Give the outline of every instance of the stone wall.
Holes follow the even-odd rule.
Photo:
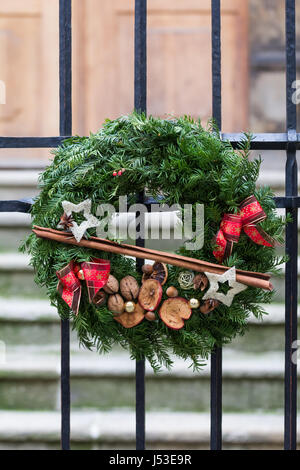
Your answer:
[[[250,0],[249,7],[249,22],[250,76],[250,127],[253,132],[285,132],[285,0]],[[297,24],[300,24],[300,0],[296,0],[297,16]],[[298,28],[297,43],[298,49],[300,44],[300,32]],[[300,52],[297,56],[298,67],[300,67]],[[298,111],[300,122],[300,105]]]

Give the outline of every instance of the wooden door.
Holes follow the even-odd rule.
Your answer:
[[[210,0],[148,0],[148,112],[156,116],[179,115],[188,114],[206,121],[211,115],[211,23]],[[113,118],[133,110],[133,32],[134,22],[133,13],[134,0],[128,0],[74,0],[75,30],[81,31],[80,36],[76,36],[74,63],[75,67],[75,129],[81,134],[91,130],[95,131],[107,117]],[[248,13],[246,0],[222,0],[222,14],[223,130],[232,132],[247,129],[248,123],[248,72],[247,68],[248,46],[247,18]]]
[[[8,136],[58,135],[58,0],[0,0],[0,80],[6,83],[6,104],[0,104],[0,134]],[[131,112],[133,108],[133,16],[134,0],[73,0],[73,132],[83,134],[97,130],[105,119]],[[206,120],[211,114],[211,34],[210,0],[148,0],[148,112],[156,116],[189,114]],[[223,129],[227,131],[239,131],[248,127],[247,19],[247,0],[223,0],[222,30],[223,106]]]
[[[6,85],[6,104],[0,104],[0,134],[7,136],[57,135],[58,131],[58,2],[54,0],[0,0],[0,78]]]

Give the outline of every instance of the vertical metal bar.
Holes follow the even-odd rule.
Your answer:
[[[147,107],[147,0],[135,0],[135,25],[134,48],[134,106],[137,111],[146,113]]]
[[[147,0],[135,0],[135,13],[134,46],[134,106],[136,111],[146,113],[147,103]],[[136,449],[141,450],[145,449],[145,359],[136,361]],[[144,240],[140,237],[136,242],[138,246],[144,246]],[[138,195],[138,202],[144,202],[144,194],[143,192]],[[137,269],[141,269],[143,262],[142,260],[137,260]]]
[[[212,98],[212,115],[221,131],[222,120],[221,99],[221,13],[220,0],[211,0],[211,5],[212,17],[211,21],[212,33]]]
[[[297,339],[297,282],[298,268],[297,264],[298,244],[298,209],[289,209],[285,212],[292,216],[293,221],[287,225],[286,232],[286,253],[289,257],[289,261],[286,263],[285,286],[285,417],[284,446],[285,450],[295,450],[297,446],[297,364],[292,362],[293,344]],[[287,126],[288,137],[291,142],[295,139],[297,128],[297,122],[296,105],[291,98],[294,91],[292,87],[293,83],[296,79],[296,23],[295,0],[286,0],[286,104]],[[286,175],[286,196],[296,196],[298,191],[296,149],[291,143],[287,148]]]
[[[220,0],[211,0],[211,9],[212,41],[212,103],[213,117],[221,131],[221,114],[222,116],[221,107],[221,13]],[[216,347],[211,356],[211,433],[210,444],[211,450],[221,450],[222,446],[222,348]]]
[[[71,54],[71,0],[59,0],[59,85],[60,107],[60,122],[59,126],[61,135],[65,136],[72,135],[72,95],[71,91],[72,87]],[[70,450],[70,333],[69,320],[62,320],[61,323],[61,446],[62,450]]]
[[[59,77],[60,115],[60,135],[67,136],[72,134],[72,61],[71,63],[72,55],[72,50],[71,9],[71,0],[60,0],[59,3]]]

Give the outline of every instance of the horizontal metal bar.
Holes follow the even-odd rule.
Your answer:
[[[285,196],[283,197],[275,197],[274,200],[275,198],[276,207],[279,208],[287,208],[285,209],[299,208],[300,206],[300,196]]]
[[[30,199],[12,200],[0,201],[0,212],[30,212],[31,207],[34,202],[33,198],[28,198]],[[286,209],[299,208],[300,206],[300,196],[284,196],[280,197],[274,197],[275,203],[277,208],[288,208]],[[149,208],[153,204],[160,204],[162,197],[160,196],[156,198],[149,196],[144,199],[145,206]]]
[[[31,209],[33,203],[33,199],[23,199],[21,200],[14,200],[0,201],[0,212],[14,212],[29,213]]]
[[[286,150],[288,146],[298,149],[300,148],[300,133],[297,133],[291,137],[288,133],[260,133],[258,134],[252,134],[253,138],[251,145],[251,150]],[[68,139],[72,136],[54,136],[52,137],[0,137],[0,148],[47,148],[56,147],[62,143],[66,139]],[[221,133],[222,140],[229,141],[235,149],[238,145],[238,144],[244,137],[244,133]]]
[[[0,148],[50,148],[59,146],[65,139],[70,138],[67,136],[56,136],[52,137],[0,137]]]
[[[271,50],[260,50],[252,54],[251,61],[251,69],[255,68],[262,70],[285,70],[286,64],[286,55],[285,51]],[[300,68],[300,52],[296,52],[296,60],[297,68]]]
[[[251,149],[254,150],[285,150],[288,148],[286,147],[298,149],[300,148],[300,133],[292,135],[287,133],[260,133],[258,134],[252,134]],[[232,144],[234,148],[237,148],[238,144],[244,137],[244,133],[221,133],[222,140],[228,141]]]

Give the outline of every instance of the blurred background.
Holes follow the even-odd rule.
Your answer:
[[[0,449],[59,449],[60,404],[59,359],[60,326],[56,311],[49,306],[44,293],[35,286],[27,256],[17,252],[18,245],[30,230],[29,215],[1,213],[0,222]],[[285,33],[284,0],[222,0],[222,107],[224,132],[285,132]],[[0,0],[0,79],[6,86],[6,103],[0,105],[0,136],[56,136],[59,130],[58,59],[58,0]],[[268,309],[270,315],[262,324],[251,319],[247,336],[237,340],[224,351],[224,447],[238,449],[281,448],[283,440],[284,276],[276,278],[277,299]],[[106,118],[114,118],[133,110],[133,0],[73,0],[73,134],[83,135],[98,129]],[[211,31],[210,0],[148,0],[148,112],[159,117],[188,114],[206,121],[211,115]],[[134,413],[135,395],[134,366],[126,353],[116,349],[110,356],[104,357],[78,349],[76,337],[72,336],[71,374],[72,378],[72,432],[73,448],[87,449],[134,448],[135,417]],[[154,376],[150,369],[147,374],[147,448],[207,448],[209,443],[209,367],[194,375],[183,362],[176,361],[173,371]],[[0,200],[36,196],[38,175],[50,158],[50,149],[0,149]],[[284,193],[285,152],[263,152],[261,183],[270,185],[278,195]],[[300,0],[296,0],[298,17],[300,21]]]

